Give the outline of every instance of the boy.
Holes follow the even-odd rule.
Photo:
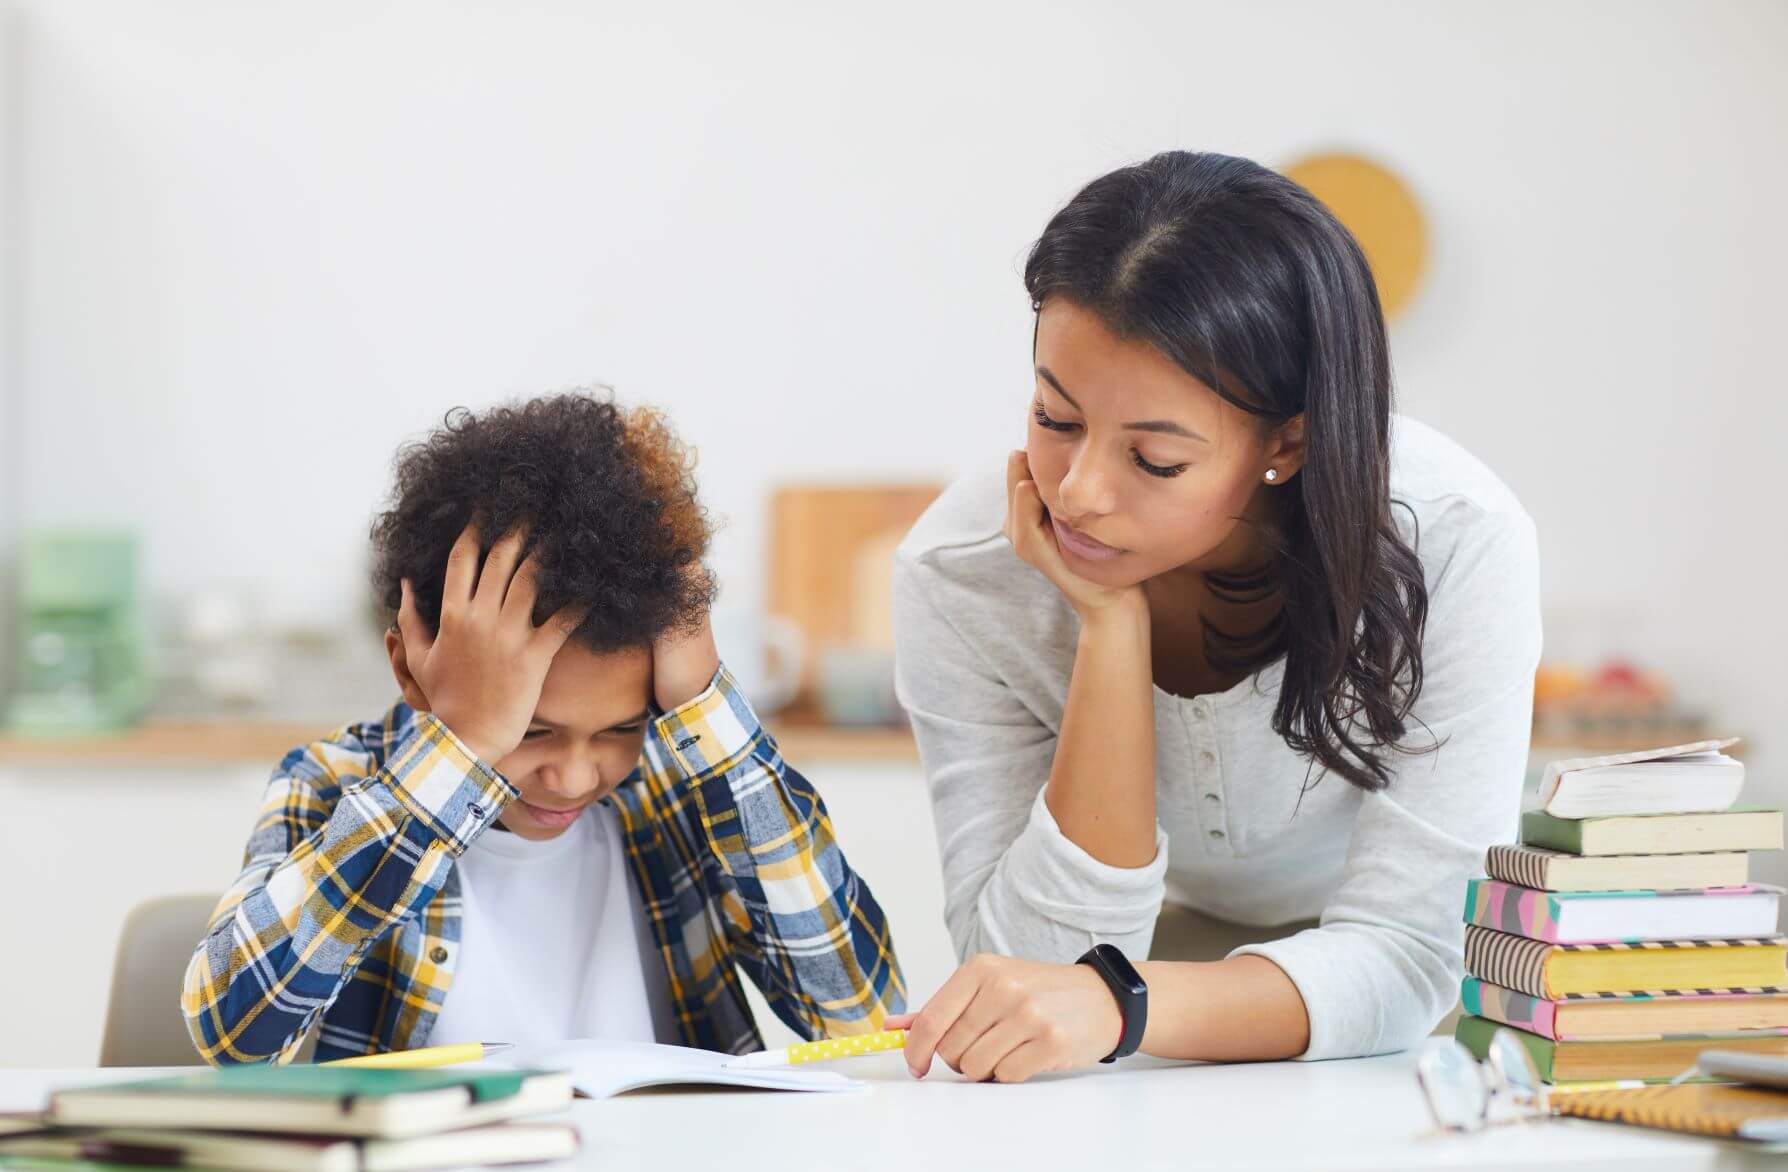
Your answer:
[[[656,413],[568,394],[475,414],[457,411],[425,442],[399,453],[393,506],[374,523],[378,589],[396,620],[384,638],[402,700],[383,717],[290,752],[273,774],[237,880],[222,900],[187,970],[181,1006],[200,1054],[210,1063],[289,1061],[315,1023],[318,1060],[465,1041],[550,1042],[574,1036],[669,1042],[737,1053],[762,1046],[734,967],[746,970],[780,1018],[806,1038],[873,1030],[903,1006],[904,989],[882,910],[836,846],[821,798],[783,759],[718,659],[707,616],[714,582],[700,564],[710,535],[684,450]]]

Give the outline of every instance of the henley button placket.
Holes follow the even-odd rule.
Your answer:
[[[1220,824],[1222,820],[1222,798],[1218,791],[1220,780],[1217,770],[1218,758],[1213,746],[1214,734],[1210,728],[1209,704],[1202,698],[1192,701],[1191,718],[1195,727],[1194,736],[1198,744],[1203,804],[1209,821],[1220,823],[1207,828],[1207,838],[1213,846],[1226,843],[1227,834]]]

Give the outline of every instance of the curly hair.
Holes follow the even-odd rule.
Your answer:
[[[539,596],[533,620],[539,624],[568,604],[586,606],[590,613],[572,638],[593,651],[604,652],[648,644],[664,632],[696,625],[715,595],[714,578],[701,564],[712,533],[709,518],[697,499],[692,456],[656,410],[619,407],[606,395],[567,392],[476,413],[461,407],[448,412],[440,429],[397,453],[391,506],[372,523],[375,590],[384,609],[395,617],[406,577],[412,584],[420,616],[436,630],[449,552],[464,527],[476,518],[483,550],[520,524],[529,526],[528,550],[539,558]]]

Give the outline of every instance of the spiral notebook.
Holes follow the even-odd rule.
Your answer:
[[[1768,1144],[1771,1150],[1781,1150],[1788,1137],[1788,1093],[1743,1085],[1692,1083],[1682,1085],[1599,1091],[1580,1091],[1552,1094],[1549,1105],[1554,1114]]]

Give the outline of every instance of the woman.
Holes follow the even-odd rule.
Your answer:
[[[908,1066],[922,1076],[935,1054],[969,1077],[1016,1081],[1130,1052],[1203,1060],[1345,1057],[1407,1048],[1453,1006],[1461,973],[1463,887],[1490,843],[1510,839],[1518,815],[1540,634],[1535,528],[1507,487],[1465,451],[1431,429],[1393,415],[1382,310],[1363,253],[1332,215],[1295,183],[1244,159],[1172,151],[1092,181],[1053,218],[1029,255],[1024,278],[1037,314],[1027,440],[1003,471],[958,482],[923,517],[900,550],[895,581],[899,690],[916,729],[942,848],[949,927],[964,965],[920,1011],[891,1021],[909,1027]],[[1105,944],[1140,963],[1127,990]]]

